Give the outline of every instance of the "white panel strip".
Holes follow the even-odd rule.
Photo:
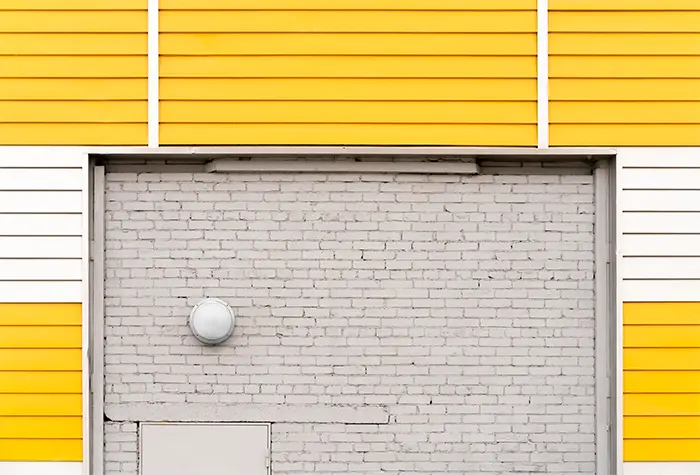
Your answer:
[[[0,214],[0,235],[9,236],[80,236],[82,232],[82,218],[80,214]]]
[[[631,257],[623,259],[623,264],[622,268],[623,278],[630,279],[700,279],[700,257]]]
[[[77,213],[81,212],[81,191],[57,191],[53,192],[33,191],[0,191],[0,213]]]
[[[659,190],[670,189],[685,189],[687,190],[700,189],[700,159],[699,157],[698,168],[692,169],[685,168],[685,169],[672,168],[662,169],[629,168],[624,170],[621,179],[623,189],[655,189]]]
[[[696,475],[700,474],[700,462],[627,462],[623,464],[624,475]]]
[[[148,147],[159,147],[159,0],[148,0]]]
[[[5,475],[80,475],[82,466],[82,462],[0,462],[0,474]]]
[[[685,167],[690,168],[697,168],[700,161],[700,148],[665,148],[650,147],[646,148],[626,148],[620,149],[617,157],[622,167],[663,168]]]
[[[623,191],[620,200],[624,211],[700,211],[700,183],[698,183],[696,190],[629,190]],[[662,228],[657,232],[665,232]]]
[[[622,255],[627,257],[632,256],[700,256],[700,234],[696,235],[633,235],[624,235],[621,241],[621,249]]]
[[[74,169],[67,168],[63,169],[4,169],[0,170],[0,190],[71,190],[80,191],[82,187],[81,178],[81,169]]]
[[[81,237],[14,237],[0,236],[0,258],[81,258]]]
[[[623,212],[621,223],[623,233],[649,233],[653,234],[674,233],[680,234],[685,233],[700,233],[700,213],[655,213],[633,212]]]
[[[81,265],[81,259],[60,259],[56,260],[46,259],[2,259],[0,262],[0,280],[26,280],[49,281],[57,280],[61,281],[72,280],[80,280],[82,272]]]
[[[622,294],[625,302],[631,302],[636,301],[641,302],[663,302],[686,301],[697,301],[700,294],[700,280],[624,280],[622,286]]]
[[[84,156],[80,151],[72,147],[21,147],[0,147],[0,168],[81,168]]]
[[[549,74],[548,35],[549,33],[548,20],[549,9],[548,4],[548,0],[538,0],[537,5],[537,17],[538,21],[537,30],[537,37],[538,49],[537,53],[538,73],[538,148],[549,148]]]
[[[52,302],[59,303],[81,303],[82,291],[82,284],[80,281],[64,282],[16,282],[0,281],[0,302],[15,303],[39,303]]]
[[[82,204],[81,209],[83,218],[82,223],[82,238],[81,243],[82,259],[76,273],[81,277],[79,284],[80,288],[80,298],[82,314],[81,324],[82,340],[82,396],[82,429],[82,460],[84,464],[82,468],[82,475],[90,475],[95,472],[102,472],[104,467],[100,465],[99,470],[93,470],[91,456],[93,439],[91,429],[93,413],[92,408],[92,393],[90,385],[90,380],[93,370],[89,356],[91,348],[91,321],[90,316],[92,312],[90,293],[91,280],[90,275],[91,221],[91,171],[89,157],[86,153],[82,169]],[[101,413],[99,418],[104,419]]]

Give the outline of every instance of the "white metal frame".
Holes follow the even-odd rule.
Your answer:
[[[537,102],[538,120],[537,124],[538,130],[538,148],[545,149],[549,147],[549,43],[548,39],[549,31],[549,4],[548,0],[537,0],[537,77],[538,93]]]
[[[159,0],[148,0],[148,28],[147,33],[148,41],[147,59],[148,69],[148,147],[159,147],[159,38]]]

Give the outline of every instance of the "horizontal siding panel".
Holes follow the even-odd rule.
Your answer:
[[[114,57],[104,56],[23,56],[0,56],[0,78],[110,78],[114,79],[121,78],[147,78],[147,56],[118,56]]]
[[[696,394],[625,394],[623,398],[623,406],[625,410],[625,416],[700,416],[700,397]]]
[[[81,349],[0,349],[0,371],[76,371],[81,370]],[[73,414],[52,414],[48,412],[38,415],[78,415],[81,413]],[[4,410],[2,398],[4,396],[0,394],[0,411]],[[56,401],[65,399],[71,401],[75,400],[65,397]],[[13,415],[11,412],[0,415]],[[30,398],[30,394],[23,397]],[[16,414],[23,414],[20,410]]]
[[[624,300],[641,302],[692,301],[696,300],[700,294],[700,281],[696,280],[625,280],[622,284],[622,293]]]
[[[23,215],[9,214],[0,214],[0,225],[3,235],[10,236],[80,236],[82,233],[82,218],[80,214],[27,214]]]
[[[0,439],[81,439],[82,435],[82,417],[0,417]]]
[[[664,0],[662,3],[657,0],[549,0],[549,5],[550,11],[564,10],[585,11],[589,10],[598,11],[673,11],[677,10],[684,11],[696,11],[700,10],[700,6],[696,0]]]
[[[120,62],[120,58],[108,58],[113,55],[147,55],[147,34],[143,33],[136,34],[120,33],[109,34],[103,33],[96,34],[86,33],[63,33],[57,34],[39,33],[35,34],[17,33],[0,33],[0,55],[17,55],[66,56],[76,55],[105,57],[104,60]]]
[[[0,281],[0,302],[16,303],[33,302],[47,302],[68,303],[81,302],[83,297],[82,292],[82,285],[80,281],[49,281],[17,282]]]
[[[623,358],[623,369],[638,370],[700,370],[700,348],[625,348]]]
[[[549,12],[549,31],[558,33],[563,32],[587,32],[600,33],[604,32],[615,33],[623,32],[642,33],[654,32],[659,33],[685,33],[689,32],[696,33],[700,32],[700,11],[645,11],[600,12],[562,11]]]
[[[0,146],[0,169],[7,168],[81,168],[87,160],[87,155],[82,151],[64,147],[53,148],[41,147],[4,147]]]
[[[700,67],[696,56],[613,56],[589,55],[591,56],[550,56],[550,77],[554,79],[569,78],[581,78],[602,79],[592,83],[588,81],[578,81],[577,84],[595,84],[610,85],[608,89],[615,87],[632,87],[634,92],[643,93],[646,85],[657,85],[667,87],[675,85],[684,85],[688,88],[698,87],[700,72]],[[605,79],[627,79],[627,81],[605,81]],[[680,81],[676,79],[691,79],[692,81]],[[666,96],[653,96],[664,100]],[[615,96],[613,99],[624,100]],[[659,79],[669,79],[666,81],[659,81]],[[655,78],[658,81],[648,81]],[[655,91],[660,94],[665,91]],[[607,92],[601,91],[602,95]],[[650,68],[652,62],[654,67]]]
[[[599,122],[622,124],[700,124],[700,101],[696,102],[615,102],[591,101],[589,102],[551,102],[549,106],[553,118],[551,123],[565,124],[570,123],[587,123],[594,124]]]
[[[692,462],[698,460],[700,452],[700,439],[686,439],[670,440],[658,439],[640,440],[631,439],[623,441],[623,447],[626,462],[654,462],[661,461]]]
[[[211,11],[184,10],[180,11],[165,10],[160,12],[160,31],[167,33],[176,32],[291,32],[338,33],[346,32],[357,33],[371,32],[430,33],[449,33],[469,31],[476,33],[493,33],[536,32],[536,11],[466,11],[462,8],[456,11],[368,11],[346,10],[341,13],[331,11],[275,10],[262,11],[248,10],[229,11],[225,10]],[[14,28],[29,28],[30,26],[23,23]],[[7,26],[0,20],[0,30]]]
[[[451,11],[508,10],[535,10],[537,6],[537,0],[493,0],[486,2],[479,0],[434,0],[430,2],[423,0],[335,0],[331,2],[327,0],[208,0],[204,2],[200,0],[160,0],[160,10],[167,10],[288,10],[336,10],[340,11],[353,10],[432,11],[445,10]]]
[[[9,461],[31,461],[35,462],[46,461],[82,461],[82,441],[74,439],[7,439],[0,442],[0,460]]]
[[[639,256],[643,257],[660,256],[680,256],[695,257],[700,256],[700,234],[696,235],[623,235],[621,241],[620,247],[623,257],[632,257]]]
[[[215,101],[179,101],[177,102],[161,102],[161,113],[166,119],[162,122],[179,123],[335,123],[439,123],[447,124],[474,123],[531,124],[536,123],[536,102],[511,103],[503,102],[463,102],[459,101],[431,102],[365,102],[361,101],[345,102],[318,101],[278,102],[253,101],[245,102]]]
[[[0,190],[69,190],[80,191],[82,188],[82,170],[66,168],[62,169],[43,169],[29,168],[27,169],[4,169],[0,174]]]
[[[0,393],[7,394],[81,394],[82,390],[82,373],[79,371],[53,371],[49,372],[33,371],[6,371],[0,373]]]
[[[640,55],[644,56],[657,55],[700,55],[700,34],[692,33],[671,33],[654,35],[646,33],[602,33],[596,34],[574,33],[550,33],[550,55],[595,55],[599,54],[612,55]]]
[[[240,77],[279,78],[476,78],[536,78],[536,57],[513,57],[506,61],[498,57],[412,56],[407,58],[392,56],[338,56],[332,57],[298,56],[289,57],[283,56],[240,56],[223,61],[215,56],[163,56],[160,61],[160,77],[201,78],[212,77],[229,78]]]
[[[0,261],[0,280],[29,280],[50,281],[57,280],[61,281],[72,280],[81,280],[82,272],[82,259],[4,259]]]
[[[623,260],[622,275],[624,279],[700,279],[700,257],[630,257]]]
[[[622,219],[622,229],[624,233],[670,234],[700,234],[700,214],[689,212],[666,213],[634,212],[623,212]]]
[[[86,10],[105,10],[109,11],[116,10],[144,10],[147,6],[147,0],[63,0],[59,3],[54,0],[3,0],[0,4],[0,11],[7,10],[7,11],[16,10],[26,11],[31,10],[45,10],[62,11],[77,10],[81,11]]]
[[[623,385],[625,393],[691,393],[700,394],[700,371],[643,371],[638,370],[634,371],[629,370],[623,372]]]
[[[5,349],[20,348],[24,349],[31,348],[44,349],[69,348],[80,349],[82,344],[82,332],[80,326],[44,326],[40,327],[32,326],[3,326],[0,335],[0,348]]]
[[[82,204],[82,193],[78,191],[0,191],[0,213],[77,213],[81,212]],[[0,175],[5,172],[0,171]]]
[[[634,302],[625,302],[623,305],[624,326],[633,325],[700,325],[700,302],[669,302],[658,303]]]
[[[412,124],[239,124],[165,124],[160,127],[161,141],[163,145],[217,144],[276,145],[306,144],[327,145],[344,143],[386,145],[451,145],[470,144],[486,146],[507,145],[516,146],[525,144],[534,145],[536,140],[536,125],[504,125],[472,124],[464,125]]]
[[[147,24],[147,11],[118,11],[103,12],[95,11],[77,11],[63,12],[59,10],[47,11],[23,11],[7,10],[0,15],[0,32],[11,33],[131,33],[143,31],[143,26]]]
[[[80,303],[65,304],[47,303],[34,303],[30,304],[22,303],[17,304],[5,303],[0,303],[0,327],[9,326],[19,326],[66,325],[71,326],[76,325],[80,325],[82,320],[82,307]]]
[[[663,169],[625,168],[621,174],[620,181],[622,188],[626,190],[700,190],[700,156],[698,156],[698,168],[690,169],[667,168]],[[669,210],[679,210],[682,205],[675,202]]]
[[[319,34],[303,33],[161,33],[159,39],[162,56],[187,56],[192,55],[215,56],[246,56],[265,55],[270,56],[293,55],[338,55],[405,55],[409,56],[422,55],[444,56],[449,55],[475,56],[496,55],[521,56],[532,56],[536,51],[536,34],[521,34],[457,33],[453,34],[359,33],[323,33],[321,42]],[[501,58],[505,63],[511,58]],[[462,58],[463,62],[469,58]]]
[[[623,336],[623,346],[630,348],[700,348],[700,325],[660,325],[628,325],[624,327]]]
[[[647,125],[613,124],[602,123],[598,124],[557,124],[550,126],[550,146],[691,146],[700,146],[700,124],[659,124]],[[556,121],[556,117],[551,120]]]
[[[69,258],[78,259],[82,257],[81,237],[76,235],[75,237],[33,237],[23,236],[19,237],[5,236],[0,236],[0,259],[17,258],[25,258],[29,259],[44,258]]]
[[[624,211],[700,211],[700,188],[693,190],[626,190],[621,193],[621,200]]]
[[[689,416],[691,417],[656,417],[652,418],[642,417],[625,417],[623,430],[625,438],[630,439],[689,439],[693,438],[700,439],[700,417]]]
[[[116,81],[109,79],[6,79],[0,79],[0,101],[14,100],[19,101],[110,101],[147,100],[147,79],[123,79]]]
[[[555,79],[550,80],[550,100],[554,102],[559,101],[700,101],[700,79]],[[594,69],[587,69],[591,74],[573,73],[582,78],[596,74]],[[655,69],[648,69],[646,75],[651,76],[658,75]],[[693,77],[696,73],[687,73],[689,77]],[[601,115],[601,120],[605,119]]]
[[[69,101],[0,101],[0,122],[11,123],[144,123],[147,119],[147,101],[83,101]]]
[[[145,144],[147,136],[147,122],[145,119],[143,124],[125,124],[121,123],[103,124],[70,124],[64,123],[42,124],[31,123],[15,124],[0,124],[0,145],[97,145],[112,146]]]
[[[238,78],[231,79],[227,78],[175,79],[160,79],[160,97],[162,101],[175,100],[229,101],[237,100],[262,101],[404,101],[536,101],[537,79],[362,79],[266,78],[262,79]],[[0,95],[2,90],[2,80],[0,80]]]
[[[637,168],[698,168],[700,161],[700,149],[692,148],[672,147],[674,148],[631,148],[627,150],[631,153],[619,153],[617,159],[624,169]]]

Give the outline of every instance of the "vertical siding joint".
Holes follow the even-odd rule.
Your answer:
[[[147,34],[148,40],[148,127],[148,147],[159,147],[159,39],[159,0],[148,0],[148,30]]]
[[[549,76],[548,51],[549,47],[548,42],[548,14],[549,10],[548,5],[548,0],[538,0],[537,7],[537,73],[538,95],[537,99],[538,103],[538,148],[549,148]]]

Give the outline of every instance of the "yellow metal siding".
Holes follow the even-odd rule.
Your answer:
[[[537,133],[536,0],[501,0],[492,2],[445,0],[378,1],[226,0],[160,0],[160,28],[160,140],[163,145],[209,144],[426,144],[535,146]]]
[[[623,400],[624,432],[624,460],[629,462],[674,461],[700,461],[700,303],[625,303],[623,307],[624,326],[623,343],[624,396]]]
[[[147,0],[68,0],[59,2],[46,0],[7,0],[0,3],[0,145],[144,145],[147,141]]]
[[[550,138],[552,146],[663,146],[700,145],[700,2],[693,0],[656,1],[652,0],[550,0]]]
[[[81,304],[0,304],[0,461],[81,461],[82,451]]]

